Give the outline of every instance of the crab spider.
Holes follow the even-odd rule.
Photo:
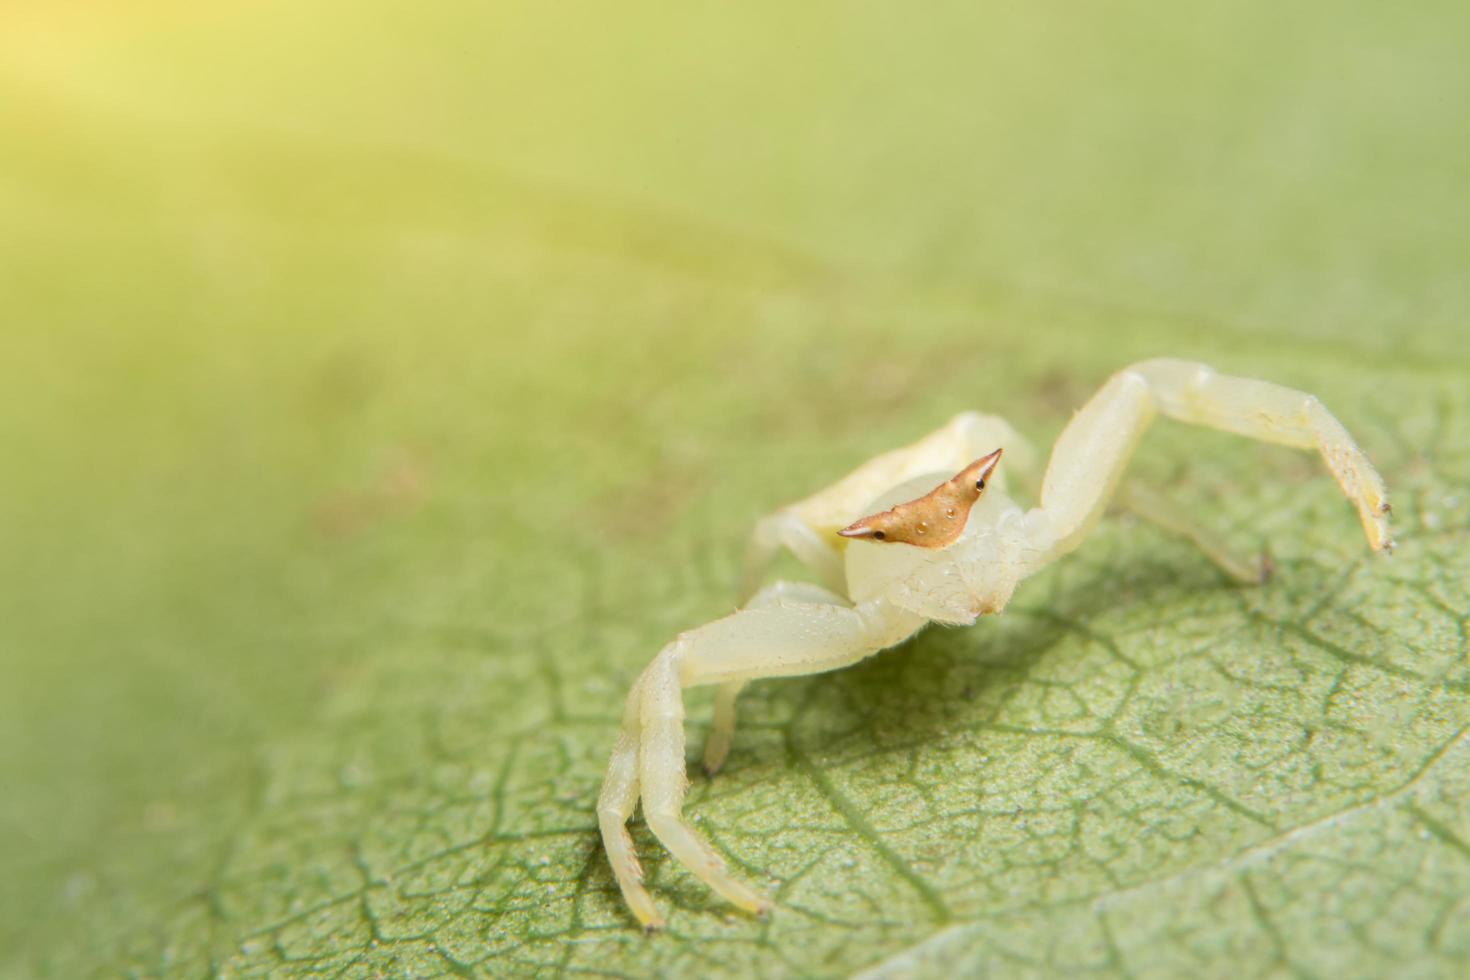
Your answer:
[[[602,838],[621,893],[639,922],[650,931],[664,923],[646,887],[626,824],[641,797],[645,821],[661,843],[705,884],[738,907],[763,916],[772,901],[728,872],[722,859],[680,815],[686,787],[683,687],[719,685],[703,763],[711,776],[721,767],[733,739],[737,693],[749,680],[838,670],[906,640],[930,622],[960,625],[1003,609],[1019,582],[1078,546],[1100,518],[1139,439],[1157,414],[1319,454],[1358,513],[1372,550],[1391,549],[1384,482],[1343,426],[1313,396],[1267,382],[1217,374],[1205,365],[1167,358],[1140,362],[1115,374],[1073,418],[1057,440],[1042,481],[1039,506],[1025,510],[1006,495],[1002,450],[1008,467],[1030,472],[1034,457],[1024,440],[1001,418],[966,412],[915,444],[875,457],[835,484],[757,522],[748,559],[747,602],[733,614],[677,636],[644,670],[630,692],[597,807]],[[769,564],[783,546],[813,570],[823,585],[781,581],[755,590]],[[1240,565],[1221,563],[1241,578]]]

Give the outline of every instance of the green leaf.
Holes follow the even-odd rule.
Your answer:
[[[1464,4],[929,6],[622,4],[597,11],[538,4],[133,4],[116,12],[34,3],[9,11],[0,40],[0,472],[0,870],[0,973],[7,976],[866,975],[1435,976],[1470,970],[1470,346],[1470,141]],[[852,670],[752,686],[726,772],[694,779],[687,814],[779,907],[768,923],[733,914],[634,826],[669,931],[645,938],[620,903],[594,828],[593,805],[627,685],[669,636],[730,611],[743,537],[756,517],[970,407],[1003,413],[1043,447],[1111,370],[1162,353],[1312,390],[1350,427],[1390,481],[1400,550],[1372,558],[1336,488],[1309,456],[1163,423],[1145,441],[1133,470],[1248,553],[1268,545],[1278,572],[1265,588],[1232,587],[1190,546],[1123,517],[1106,522],[1079,553],[1025,584],[1006,613],[966,630],[933,630]],[[709,692],[689,695],[692,752],[708,728]]]

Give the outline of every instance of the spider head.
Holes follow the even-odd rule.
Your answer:
[[[975,461],[923,496],[899,503],[888,509],[859,519],[837,533],[844,537],[893,544],[905,544],[932,549],[945,548],[957,541],[964,532],[972,509],[985,493],[991,475],[1000,461],[1004,449],[998,449]]]
[[[941,623],[966,624],[1005,605],[1022,573],[1015,522],[1023,513],[1004,493],[988,484],[1002,453],[998,450],[978,460],[922,497],[907,499],[917,489],[934,484],[921,477],[896,487],[874,506],[893,500],[903,501],[860,520],[837,533],[852,540],[846,552],[849,593],[856,602],[881,595],[901,607]]]

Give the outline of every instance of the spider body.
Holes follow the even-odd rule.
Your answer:
[[[1007,494],[1006,470],[1032,476],[1036,455],[1008,423],[996,417],[966,412],[922,440],[872,459],[835,484],[757,522],[747,563],[746,601],[738,612],[677,636],[654,659],[633,685],[598,804],[599,825],[614,874],[635,917],[650,931],[664,924],[646,888],[626,824],[641,798],[646,821],[659,841],[694,874],[729,901],[758,915],[770,910],[770,900],[732,875],[710,845],[681,819],[686,784],[682,688],[717,684],[714,721],[703,758],[711,776],[720,768],[733,740],[736,699],[743,685],[755,679],[837,670],[901,642],[932,622],[963,626],[1003,609],[1023,579],[1080,545],[1106,508],[1138,440],[1157,414],[1284,445],[1316,450],[1357,510],[1371,549],[1390,550],[1384,482],[1341,424],[1313,396],[1266,382],[1221,375],[1199,363],[1162,359],[1138,363],[1115,374],[1067,425],[1054,446],[1035,507],[1025,508]],[[823,583],[778,582],[759,587],[769,563],[783,547],[805,563]],[[1228,574],[1246,581],[1261,581],[1261,571],[1231,559],[1181,522],[1162,513],[1146,514],[1195,538]]]
[[[925,620],[952,625],[970,625],[980,616],[1003,609],[1020,580],[1045,562],[1037,541],[1045,536],[1044,525],[998,488],[988,488],[975,506],[962,532],[940,551],[890,545],[887,541],[855,540],[847,546],[844,565],[847,597],[856,603],[881,600],[898,609],[917,614]],[[905,498],[933,479],[922,477],[897,485],[890,493],[872,503],[876,509],[894,497]]]

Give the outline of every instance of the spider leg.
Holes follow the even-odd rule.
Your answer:
[[[745,558],[740,598],[744,604],[754,596],[768,570],[783,546],[815,573],[823,584],[836,591],[846,593],[846,583],[842,555],[838,546],[843,540],[831,534],[825,536],[789,508],[771,514],[757,521]]]
[[[716,692],[711,730],[706,740],[703,756],[703,766],[707,776],[714,777],[722,767],[732,746],[737,717],[737,700],[746,683],[745,681],[731,681],[720,685]]]
[[[698,685],[743,683],[754,678],[818,673],[845,667],[908,637],[923,625],[924,619],[877,601],[856,607],[827,602],[778,601],[739,612],[683,634],[663,649],[644,672],[630,696],[630,710],[610,767],[599,807],[601,827],[615,875],[636,916],[648,928],[662,924],[638,878],[638,868],[625,827],[633,798],[642,795],[644,817],[652,832],[675,857],[714,891],[743,909],[762,915],[770,908],[771,900],[729,873],[722,858],[681,816],[686,786],[683,688]],[[627,770],[630,752],[636,753],[636,773]],[[638,704],[636,719],[631,715],[634,700]]]
[[[1257,585],[1266,581],[1270,573],[1270,563],[1265,553],[1253,559],[1241,557],[1213,530],[1202,525],[1175,502],[1163,494],[1134,482],[1125,481],[1117,494],[1118,506],[1137,517],[1191,542],[1224,574],[1240,584]]]
[[[664,922],[643,882],[643,871],[626,825],[637,804],[639,795],[638,768],[641,725],[641,681],[631,689],[625,708],[623,724],[609,763],[597,806],[598,821],[609,862],[625,900],[640,923],[648,930],[662,928]]]
[[[707,775],[713,776],[721,769],[732,745],[737,715],[736,700],[747,681],[739,680],[722,683],[716,692],[712,727],[704,748],[703,765]],[[803,602],[841,606],[851,605],[839,595],[811,584],[780,581],[764,588],[747,603],[745,608],[752,609],[788,602]]]
[[[1386,494],[1382,479],[1341,423],[1312,395],[1266,382],[1217,374],[1204,364],[1163,359],[1141,362],[1114,375],[1075,416],[1057,440],[1043,481],[1040,510],[1048,520],[1053,556],[1074,549],[1104,510],[1139,439],[1157,414],[1278,444],[1318,451],[1350,501],[1357,507],[1370,546],[1375,550],[1390,548]]]

